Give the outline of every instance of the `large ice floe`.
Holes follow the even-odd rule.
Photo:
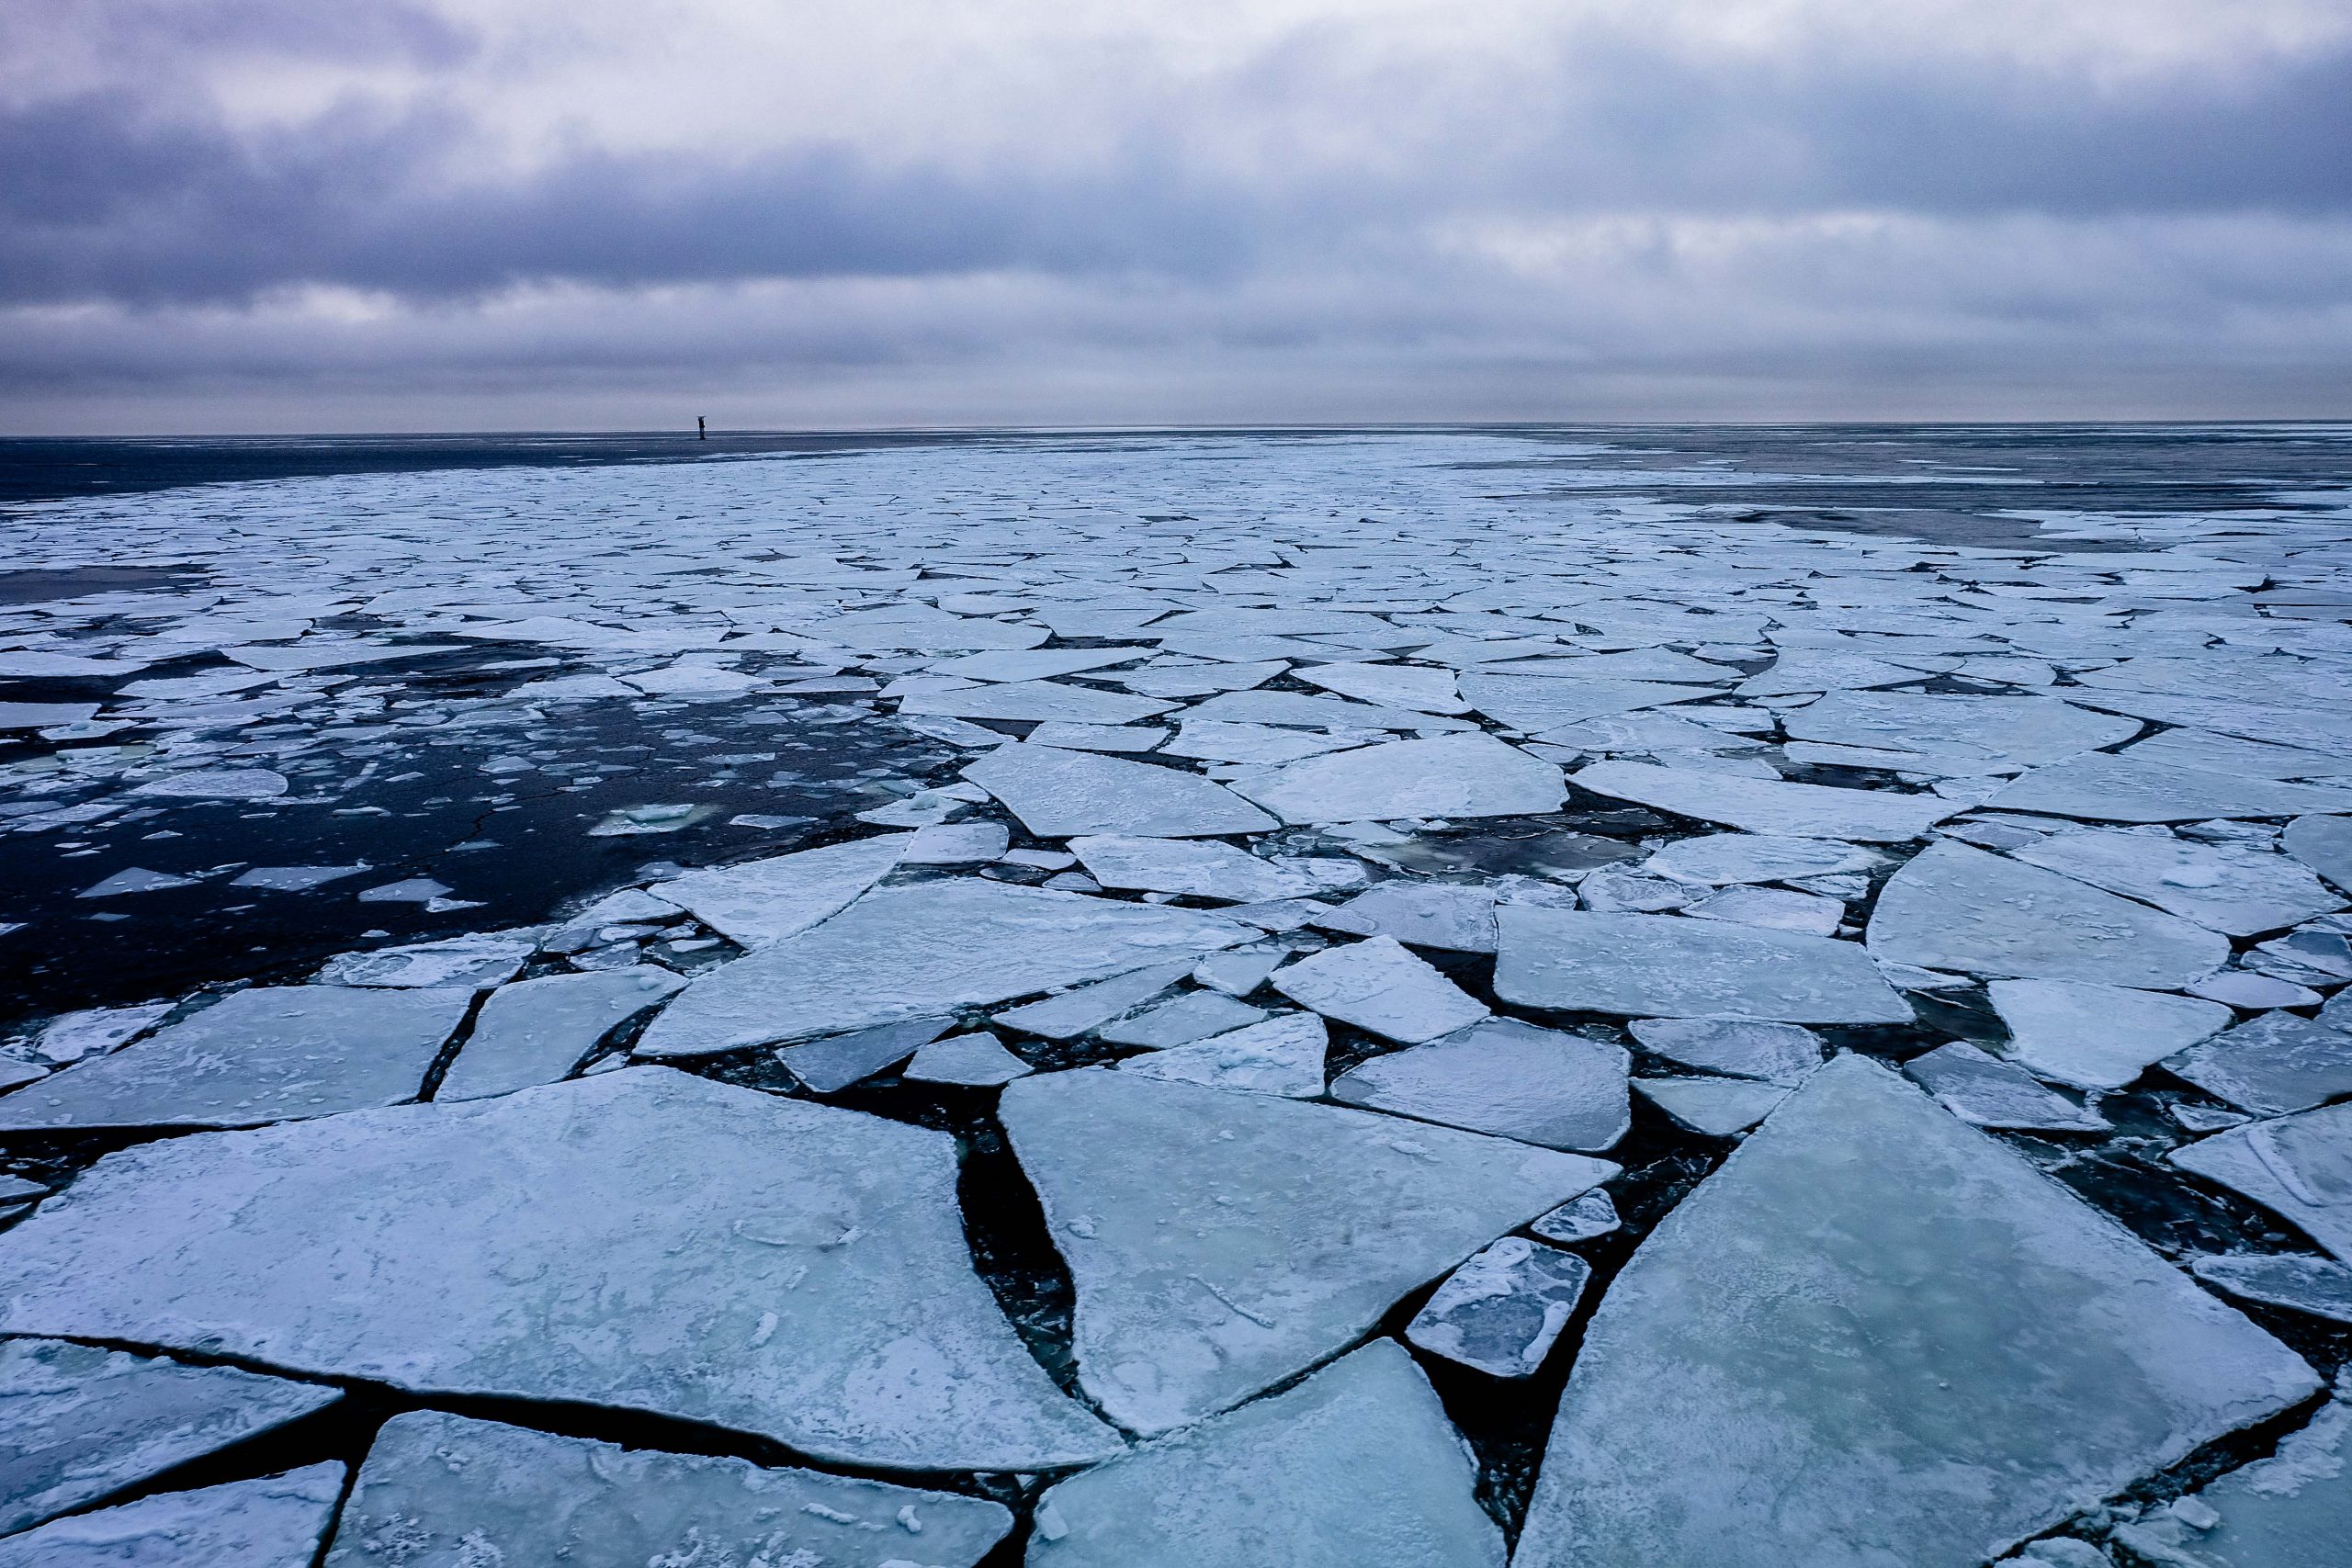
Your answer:
[[[0,1568],[201,1562],[292,1568],[2337,1568],[2347,1506],[2344,1375],[2352,1362],[2352,430],[1917,431],[1461,431],[814,438],[697,461],[578,463],[570,438],[486,468],[320,475],[9,503],[0,530]]]

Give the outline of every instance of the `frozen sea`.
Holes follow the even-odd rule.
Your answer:
[[[2352,426],[1551,427],[0,443],[0,1562],[831,1564],[2122,1565],[2318,1568],[2352,1521]]]

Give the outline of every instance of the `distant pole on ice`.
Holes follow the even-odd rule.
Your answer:
[[[697,416],[697,431],[698,440],[707,440],[707,421],[704,416]]]

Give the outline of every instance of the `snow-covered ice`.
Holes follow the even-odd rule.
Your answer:
[[[1560,768],[1487,735],[1464,734],[1385,743],[1315,756],[1237,780],[1235,790],[1291,823],[1312,824],[1418,817],[1475,817],[1538,814],[1557,810],[1565,794]]]
[[[1824,1055],[1821,1037],[1802,1026],[1733,1018],[1640,1018],[1628,1022],[1628,1032],[1645,1051],[1702,1072],[1792,1085],[1819,1065]]]
[[[1405,1328],[1406,1337],[1429,1353],[1498,1378],[1527,1378],[1541,1369],[1577,1307],[1591,1271],[1583,1258],[1518,1236],[1508,1236],[1481,1251],[1451,1274]]]
[[[1160,765],[1046,746],[1012,743],[965,767],[963,775],[995,795],[1032,834],[1047,838],[1111,834],[1172,838],[1212,837],[1265,830],[1276,823],[1250,802],[1200,775]]]
[[[1499,907],[1495,991],[1505,1001],[1529,1007],[1595,1011],[1635,1017],[1713,1016],[1807,1023],[1908,1022],[1912,1010],[1880,976],[1859,945],[1828,938],[1664,915],[1605,914],[1508,903]]]
[[[109,1508],[59,1519],[22,1534],[0,1539],[0,1568],[300,1568],[313,1563],[343,1490],[345,1468],[329,1461],[266,1477],[232,1482],[191,1491],[160,1493]]]
[[[1332,1097],[1345,1103],[1560,1149],[1597,1153],[1612,1147],[1629,1129],[1628,1054],[1620,1046],[1504,1019],[1488,1019],[1411,1049],[1372,1057],[1332,1082]]]
[[[2114,986],[2067,980],[1996,980],[1987,987],[1988,999],[2010,1034],[2007,1055],[2041,1077],[2085,1089],[2116,1089],[2131,1084],[2154,1062],[2194,1044],[2231,1023],[2231,1010],[2219,1002]]]
[[[1488,1009],[1391,937],[1379,935],[1363,942],[1334,947],[1274,971],[1271,984],[1288,998],[1329,1017],[1399,1042],[1420,1043],[1452,1032],[1487,1016]]]
[[[435,1100],[450,1101],[491,1096],[561,1079],[606,1035],[632,1018],[656,1007],[684,985],[680,976],[656,966],[641,964],[591,974],[556,974],[502,987],[484,1002],[465,1042],[435,1090]]]

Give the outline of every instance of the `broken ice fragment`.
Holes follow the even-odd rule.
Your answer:
[[[1044,838],[1110,833],[1172,838],[1210,837],[1269,829],[1277,824],[1247,801],[1201,776],[1167,767],[1050,747],[1011,743],[965,767],[963,776],[989,790],[1033,833]]]
[[[2253,1010],[2306,1007],[2316,1005],[2322,1000],[2321,995],[2309,987],[2272,976],[2241,970],[2229,970],[2209,976],[2184,988],[2192,995],[2238,1009]]]
[[[1262,1011],[1219,991],[1192,992],[1102,1028],[1100,1037],[1110,1043],[1157,1049],[1177,1046],[1257,1023],[1268,1016]]]
[[[983,1030],[927,1043],[919,1049],[901,1075],[908,1081],[978,1088],[1001,1086],[1035,1070]]]
[[[1194,966],[1191,977],[1194,982],[1236,997],[1246,997],[1259,987],[1285,955],[1280,949],[1272,948],[1234,950],[1210,954]]]
[[[1560,769],[1482,733],[1471,733],[1393,742],[1328,754],[1251,773],[1235,784],[1234,789],[1295,825],[1424,817],[1455,818],[1551,813],[1559,809],[1566,792]]]
[[[2352,1092],[2352,1035],[2285,1011],[2274,1010],[2163,1059],[2166,1071],[2243,1110],[2272,1115],[2305,1110]]]
[[[1618,915],[1506,904],[1498,907],[1498,952],[1494,981],[1497,997],[1518,1005],[1646,1017],[1727,1017],[1807,1023],[1910,1022],[1911,1008],[1884,982],[1860,945],[1829,938],[1659,915]]]
[[[2287,1219],[2339,1258],[2352,1263],[2352,1103],[2340,1103],[2273,1120],[2252,1122],[2173,1151],[2167,1157],[2178,1167],[2227,1186]]]
[[[2048,834],[2013,852],[2015,858],[2148,903],[2227,935],[2248,936],[2282,928],[2341,906],[2344,901],[2296,861],[2274,852],[2178,839],[2161,829],[2075,829]]]
[[[1407,952],[1394,938],[1383,936],[1357,943],[1331,948],[1276,971],[1272,982],[1277,990],[1320,1013],[1394,1040],[1412,1043],[1433,1040],[1487,1016],[1488,1010],[1425,962]]]
[[[1528,1228],[1537,1235],[1555,1243],[1574,1244],[1609,1235],[1621,1228],[1622,1222],[1608,1192],[1596,1190],[1586,1194],[1532,1222]]]
[[[100,898],[196,886],[196,879],[132,866],[114,874],[77,894],[79,898]]]
[[[1548,1448],[1517,1559],[1523,1568],[1652,1568],[1663,1562],[1727,1568],[1971,1568],[2214,1439],[2304,1400],[2319,1384],[2301,1359],[2028,1163],[1863,1056],[1845,1055],[1821,1068],[1657,1226],[1611,1285],[1588,1329]]]
[[[1025,1077],[1006,1089],[999,1113],[1077,1285],[1076,1341],[1080,1383],[1113,1418],[1139,1432],[1160,1432],[1230,1405],[1331,1355],[1365,1333],[1397,1299],[1498,1235],[1618,1172],[1609,1162],[1328,1105],[1152,1080],[1127,1070],[1091,1068]]]
[[[1705,1136],[1722,1138],[1742,1133],[1758,1123],[1786,1098],[1790,1091],[1786,1087],[1745,1079],[1700,1077],[1632,1079],[1632,1087],[1679,1125]]]
[[[937,1039],[954,1024],[951,1017],[938,1017],[885,1025],[820,1039],[784,1048],[776,1053],[776,1059],[806,1087],[816,1093],[836,1093],[906,1060],[913,1052]]]
[[[495,1095],[560,1079],[606,1035],[625,1022],[656,1006],[686,982],[663,968],[640,964],[593,974],[548,976],[503,987],[485,1001],[467,1039],[435,1091],[436,1100],[451,1101]]]
[[[2154,989],[2177,987],[2211,973],[2228,959],[2229,942],[2218,933],[2059,874],[1951,840],[1941,840],[1910,860],[1883,888],[1869,923],[1866,942],[1872,955],[1886,961],[2004,977],[2075,980]]]
[[[1938,796],[1751,779],[1619,761],[1590,764],[1572,776],[1577,788],[1703,820],[1719,822],[1763,835],[1898,842],[1922,837],[1933,824],[1963,809],[1962,805]]]
[[[1026,1562],[1032,1568],[1498,1568],[1506,1560],[1501,1532],[1475,1502],[1472,1459],[1411,1357],[1389,1340],[1375,1340],[1288,1390],[1056,1484],[1042,1496]]]
[[[876,889],[827,921],[698,977],[653,1021],[635,1049],[642,1056],[698,1055],[798,1040],[980,1006],[1182,957],[1182,975],[1204,953],[1254,939],[1257,931],[1192,910],[1114,901],[970,877]]]
[[[254,887],[277,891],[306,891],[360,873],[369,868],[364,863],[337,866],[289,866],[258,867],[245,872],[232,881],[232,886]]]
[[[2352,816],[2305,816],[2289,823],[2281,838],[2282,848],[2338,888],[2352,893]]]
[[[1628,1055],[1622,1047],[1507,1019],[1487,1019],[1426,1044],[1369,1059],[1332,1082],[1331,1097],[1345,1103],[1555,1148],[1598,1153],[1614,1145],[1629,1129]]]
[[[1089,1032],[1120,1016],[1184,977],[1190,970],[1182,961],[1140,968],[996,1014],[993,1021],[1048,1039],[1068,1039]]]
[[[980,821],[958,824],[936,824],[919,829],[900,854],[901,864],[944,866],[979,864],[997,860],[1009,846],[1009,831],[1001,822]]]
[[[1295,1098],[1313,1098],[1323,1093],[1329,1037],[1323,1020],[1315,1013],[1283,1014],[1207,1038],[1161,1050],[1120,1063],[1120,1070],[1164,1081]]]
[[[696,871],[654,886],[653,894],[747,948],[762,948],[798,933],[844,908],[896,866],[914,835],[893,832],[820,848]]]
[[[1099,885],[1109,888],[1148,890],[1243,903],[1279,899],[1315,891],[1316,884],[1306,877],[1283,869],[1230,844],[1209,840],[1103,835],[1070,839],[1069,847]]]
[[[971,1568],[1010,1530],[1012,1514],[995,1502],[795,1469],[763,1469],[738,1459],[635,1450],[431,1411],[399,1414],[379,1429],[356,1479],[324,1568],[374,1568],[385,1562],[440,1565],[560,1563],[577,1568],[752,1564],[920,1562],[943,1568]]]
[[[2116,1528],[2111,1538],[2137,1562],[2163,1568],[2316,1568],[2339,1561],[2347,1537],[2352,1537],[2352,1380],[2338,1376],[2335,1397],[2306,1426],[2282,1438],[2275,1454],[2222,1475],[2199,1490]]]
[[[320,1376],[379,1381],[416,1393],[492,1395],[643,1411],[758,1435],[826,1461],[882,1468],[1027,1470],[1092,1461],[1118,1450],[1117,1438],[1057,1391],[1015,1337],[970,1263],[957,1205],[952,1139],[896,1122],[648,1066],[478,1100],[356,1112],[251,1133],[196,1134],[110,1154],[0,1239],[0,1330],[181,1347]],[[237,1246],[213,1246],[223,1214],[235,1216]]]
[[[1451,884],[1398,881],[1380,884],[1340,908],[1368,933],[1389,936],[1407,945],[1457,952],[1491,953],[1495,948],[1495,893],[1490,888]]]
[[[2111,1130],[2110,1122],[2043,1087],[2020,1068],[1990,1056],[1969,1043],[1954,1041],[1906,1062],[1903,1070],[1956,1116],[1977,1126],[2000,1129],[2098,1132]]]
[[[161,1493],[110,1508],[66,1517],[0,1541],[0,1568],[308,1568],[314,1562],[341,1495],[345,1468],[330,1461],[277,1475],[182,1492]]]
[[[62,1015],[46,1023],[33,1038],[31,1053],[51,1065],[67,1065],[89,1055],[106,1054],[119,1047],[173,1010],[177,1003],[163,1001],[127,1007],[94,1009]]]
[[[1506,1236],[1475,1256],[1448,1277],[1407,1326],[1405,1337],[1429,1353],[1498,1378],[1525,1378],[1539,1371],[1573,1314],[1591,1269],[1581,1257],[1517,1236]]]
[[[1742,886],[1727,888],[1685,906],[1685,913],[1694,919],[1711,919],[1772,929],[1827,936],[1836,933],[1845,915],[1843,901],[1785,889]]]
[[[1702,1072],[1793,1085],[1820,1064],[1824,1051],[1820,1036],[1798,1025],[1728,1018],[1692,1018],[1685,1019],[1636,1019],[1628,1023],[1628,1032],[1645,1051]]]
[[[2263,818],[2352,809],[2352,792],[2143,761],[2125,754],[2093,753],[2030,771],[1989,799],[1988,805],[2002,810],[2033,812],[2099,821],[2134,823],[2188,822],[2211,818]]]
[[[429,878],[418,877],[379,886],[360,891],[356,897],[361,902],[407,903],[426,904],[451,892],[447,886]]]
[[[2198,1257],[2189,1265],[2198,1278],[2239,1298],[2352,1325],[2352,1267],[2327,1259],[2291,1254]]]
[[[2231,1010],[2217,1002],[2119,987],[2064,980],[1997,980],[1987,987],[1988,998],[2011,1034],[2007,1055],[2041,1077],[2086,1089],[2116,1089],[2132,1083],[2152,1063],[2198,1043],[2230,1022]]]
[[[285,775],[267,769],[209,769],[169,775],[137,785],[131,794],[172,797],[235,800],[270,799],[286,795],[291,785]]]
[[[536,949],[540,933],[538,927],[508,931],[479,933],[435,942],[343,954],[327,962],[317,975],[318,983],[328,986],[391,988],[460,987],[482,991],[504,983],[519,971]]]
[[[134,1045],[74,1066],[0,1100],[0,1130],[19,1131],[128,1127],[240,1127],[395,1104],[418,1095],[425,1074],[471,1004],[472,991],[461,988],[374,992],[324,986],[255,988],[238,992]]]
[[[53,1340],[17,1340],[0,1345],[0,1535],[81,1507],[187,1463],[317,1412],[341,1398],[341,1391],[219,1367],[186,1365]]]

